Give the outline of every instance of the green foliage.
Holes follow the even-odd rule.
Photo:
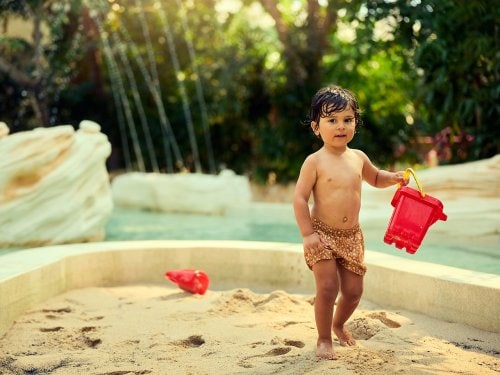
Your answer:
[[[409,124],[413,119],[412,106],[413,94],[416,88],[413,78],[406,70],[406,62],[403,56],[404,50],[398,45],[386,46],[386,42],[374,40],[371,31],[358,29],[358,35],[355,42],[348,42],[333,38],[332,44],[336,53],[325,57],[328,67],[325,74],[329,81],[351,89],[357,95],[362,111],[363,125],[359,128],[351,146],[364,150],[377,165],[388,166],[393,164],[397,161],[411,163],[417,161],[417,156],[410,145],[411,140],[415,134],[415,126]]]
[[[322,145],[302,123],[313,94],[320,87],[330,83],[340,84],[356,92],[363,110],[364,122],[351,146],[363,149],[381,167],[422,161],[425,150],[419,140],[423,136],[437,137],[435,147],[446,149],[446,161],[452,162],[487,157],[499,152],[499,112],[497,8],[487,6],[488,1],[372,0],[319,1],[313,0],[242,0],[239,9],[236,2],[213,0],[195,1],[117,0],[108,2],[89,0],[25,0],[0,2],[0,18],[19,17],[45,25],[50,43],[0,36],[0,120],[5,121],[16,131],[43,125],[76,124],[83,119],[91,119],[100,123],[113,145],[113,168],[140,163],[132,149],[136,142],[145,156],[151,150],[163,170],[167,169],[168,146],[162,117],[152,87],[160,87],[162,104],[174,131],[185,167],[194,171],[195,161],[187,125],[185,102],[180,94],[180,79],[185,88],[204,170],[208,169],[209,149],[202,124],[206,115],[217,164],[251,176],[254,180],[264,182],[273,174],[279,182],[295,180],[304,157]],[[169,50],[168,39],[158,6],[165,9],[179,65],[177,70]],[[113,60],[123,84],[124,97],[120,94],[109,57]],[[140,13],[146,17],[151,46],[147,44]],[[144,158],[146,170],[154,169],[153,159]],[[189,41],[195,49],[195,67],[191,59]],[[132,118],[127,121],[125,109],[129,105]],[[197,95],[198,83],[203,88],[203,98]],[[141,106],[147,123],[142,126]],[[136,90],[140,95],[140,104],[135,99]],[[135,136],[129,127],[137,128]],[[158,71],[157,82],[153,67]],[[148,143],[147,132],[153,140]],[[44,124],[42,112],[47,114]]]
[[[61,91],[68,87],[69,80],[77,71],[76,66],[83,50],[80,44],[79,15],[81,7],[81,0],[63,1],[32,1],[25,0],[16,2],[8,1],[2,2],[0,6],[0,18],[7,28],[10,19],[21,18],[31,23],[32,31],[30,38],[26,39],[4,36],[0,37],[0,78],[4,84],[0,96],[3,105],[2,120],[8,122],[15,131],[53,124],[57,114],[56,103]]]
[[[451,129],[450,146],[452,150],[447,161],[456,162],[492,156],[500,151],[498,117],[499,119],[498,50],[498,29],[497,24],[499,9],[486,1],[457,1],[453,0],[431,1],[407,1],[399,0],[392,2],[368,1],[368,17],[374,19],[394,19],[397,26],[394,32],[395,42],[413,53],[408,54],[409,62],[419,74],[418,89],[414,102],[421,121],[420,133],[427,135],[432,135],[444,129]],[[475,141],[470,145],[458,141],[463,133],[472,135]]]

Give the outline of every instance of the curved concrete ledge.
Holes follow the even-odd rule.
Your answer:
[[[0,336],[6,332],[17,317],[40,302],[71,289],[89,287],[144,283],[170,283],[163,278],[166,270],[180,268],[197,268],[206,271],[211,279],[210,289],[219,290],[243,287],[263,292],[282,289],[292,293],[314,294],[314,284],[312,274],[304,265],[301,244],[240,241],[138,241],[134,242],[108,242],[57,246],[25,250],[5,255],[0,257]],[[367,250],[368,271],[366,276],[364,298],[386,307],[400,308],[421,313],[438,319],[465,324],[488,331],[500,332],[500,276],[476,272],[411,260]]]

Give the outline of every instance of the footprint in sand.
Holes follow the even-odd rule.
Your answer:
[[[125,348],[123,349],[127,350],[135,350],[130,348],[135,348],[137,345],[141,343],[141,340],[137,339],[133,339],[135,340],[127,340],[121,341],[115,344],[115,347]]]
[[[265,345],[265,342],[261,341],[257,341],[257,342],[250,343],[249,346],[252,348],[256,348],[258,346]]]
[[[83,327],[79,330],[83,333],[96,331],[96,327],[92,326],[86,326],[88,327]]]
[[[102,343],[102,340],[98,338],[94,338],[84,337],[83,340],[84,344],[89,347],[91,348],[95,348],[100,344]]]
[[[261,354],[254,355],[246,357],[240,360],[237,364],[242,367],[247,368],[252,368],[253,366],[251,363],[247,362],[249,359],[258,358],[275,357],[287,354],[291,351],[291,347],[278,347],[270,350],[265,353]]]
[[[292,325],[302,324],[306,324],[306,325],[310,324],[310,321],[281,321],[283,322],[278,322],[270,324],[271,327],[277,329],[282,329]],[[314,326],[313,329],[316,329]]]
[[[270,350],[264,354],[252,356],[252,357],[249,358],[256,357],[264,357],[277,356],[286,354],[291,351],[291,348],[289,347],[278,347]]]
[[[53,309],[43,309],[42,312],[45,313],[51,313],[60,314],[73,312],[71,311],[73,310],[69,307],[61,307],[63,308]]]
[[[305,343],[301,341],[297,340],[291,340],[285,339],[284,342],[285,345],[289,346],[293,346],[299,348],[303,348],[305,345]]]
[[[55,326],[43,326],[38,328],[38,332],[42,334],[33,334],[33,341],[32,346],[43,346],[46,348],[58,348],[62,342],[69,343],[71,347],[82,349],[87,348],[97,348],[102,342],[101,338],[98,337],[98,333],[99,327],[90,326],[76,327],[75,328],[67,326]]]
[[[95,348],[102,343],[101,339],[97,337],[92,337],[87,334],[92,333],[96,333],[98,329],[98,327],[90,326],[87,326],[80,328],[79,331],[81,334],[80,339],[86,346],[91,348]]]
[[[205,343],[205,341],[202,337],[201,335],[194,335],[190,336],[186,339],[172,342],[173,345],[185,348],[190,348],[199,347]]]
[[[64,327],[58,326],[54,327],[43,327],[38,330],[41,332],[56,332],[64,329],[62,328]]]
[[[104,319],[104,316],[94,316],[96,317],[91,317],[83,319],[85,321],[96,321]]]
[[[45,318],[52,320],[54,320],[62,318],[64,314],[73,312],[72,311],[72,310],[69,306],[67,307],[58,308],[52,309],[45,309],[41,310],[42,313],[46,313]]]
[[[388,318],[386,312],[380,312],[376,313],[373,313],[366,316],[368,317],[379,320],[380,321],[388,327],[391,328],[397,328],[401,327],[401,324],[395,321]]]
[[[271,340],[271,344],[274,345],[280,345],[291,346],[299,348],[303,348],[305,345],[306,344],[302,341],[298,340],[282,339],[278,337],[276,337]]]
[[[244,361],[253,358],[271,357],[278,356],[286,354],[291,351],[291,347],[278,347],[270,350],[265,353],[261,354],[254,355],[246,357],[241,361]]]

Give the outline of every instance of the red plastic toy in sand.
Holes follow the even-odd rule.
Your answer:
[[[165,277],[178,285],[181,289],[194,294],[198,294],[203,295],[208,288],[210,281],[208,275],[204,272],[199,270],[187,269],[183,269],[181,270],[173,270],[165,272]]]
[[[413,254],[417,251],[429,227],[438,220],[447,221],[447,215],[443,213],[443,205],[441,201],[429,195],[425,195],[413,170],[409,167],[405,172],[405,178],[412,174],[418,187],[419,191],[406,186],[402,187],[398,185],[398,188],[392,200],[391,205],[395,207],[383,240],[388,244],[394,243],[398,249],[406,248],[406,252]]]

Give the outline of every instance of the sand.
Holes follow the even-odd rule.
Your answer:
[[[20,317],[0,341],[0,374],[9,374],[283,374],[498,374],[500,367],[500,335],[457,324],[444,322],[402,310],[388,310],[363,300],[347,325],[359,342],[356,347],[341,347],[335,341],[335,349],[339,357],[336,361],[318,360],[315,356],[316,333],[313,314],[312,295],[297,295],[278,290],[267,294],[244,289],[217,291],[210,290],[203,296],[185,293],[166,280],[165,285],[134,285],[73,290],[48,300]]]

